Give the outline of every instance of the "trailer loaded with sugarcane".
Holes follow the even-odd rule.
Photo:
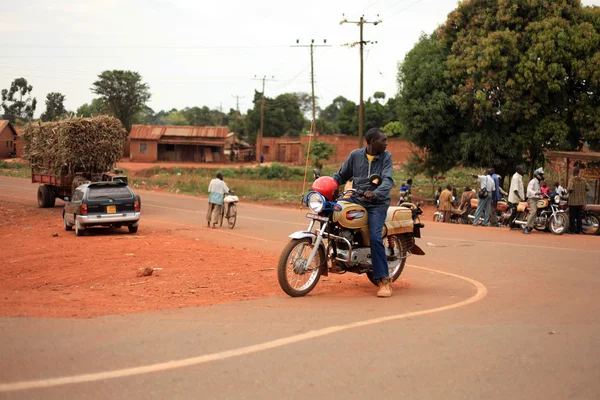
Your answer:
[[[32,183],[38,183],[37,201],[40,208],[54,207],[56,198],[66,200],[70,199],[74,190],[82,183],[100,181],[122,181],[127,184],[127,177],[112,168],[121,159],[126,139],[127,133],[118,119],[106,115],[90,118],[74,118],[45,123],[33,123],[28,125],[22,135],[25,142],[24,156],[30,162],[32,170]]]

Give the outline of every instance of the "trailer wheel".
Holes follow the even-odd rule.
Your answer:
[[[52,208],[55,206],[56,198],[56,187],[54,186],[46,186],[48,190],[47,207]]]
[[[45,208],[49,207],[49,199],[50,195],[48,187],[44,185],[40,185],[38,188],[37,199],[39,209],[40,208]]]

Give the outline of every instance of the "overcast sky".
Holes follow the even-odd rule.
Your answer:
[[[250,107],[255,89],[261,90],[262,83],[252,77],[274,76],[274,80],[266,83],[266,96],[272,97],[285,92],[311,92],[309,48],[292,48],[298,38],[301,44],[309,44],[311,39],[321,45],[324,38],[331,47],[315,49],[315,91],[319,104],[325,107],[339,94],[358,103],[359,95],[359,50],[343,45],[359,41],[359,28],[354,24],[340,24],[344,14],[348,20],[355,21],[363,14],[368,21],[383,21],[376,26],[369,24],[364,26],[364,39],[378,42],[367,46],[365,54],[365,100],[377,90],[393,97],[397,90],[396,80],[397,64],[413,46],[422,32],[431,33],[457,5],[456,0],[306,0],[302,1],[268,0],[207,1],[203,0],[44,0],[0,0],[2,15],[0,22],[0,88],[9,88],[14,78],[25,77],[33,87],[33,94],[38,100],[37,117],[44,111],[46,93],[57,91],[66,94],[66,109],[73,110],[94,98],[90,88],[97,75],[104,70],[121,69],[137,71],[149,85],[152,95],[149,106],[156,110],[206,105],[211,108],[235,108],[234,94],[241,96],[240,109],[245,112]],[[584,5],[600,5],[600,0],[583,0]]]

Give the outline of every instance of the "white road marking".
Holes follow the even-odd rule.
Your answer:
[[[483,299],[487,293],[487,288],[481,283],[470,278],[450,273],[422,267],[410,266],[409,267],[449,276],[463,280],[475,286],[477,291],[474,295],[465,300],[449,305],[426,310],[398,314],[355,322],[343,325],[333,326],[258,344],[220,352],[177,360],[109,371],[39,380],[34,380],[0,384],[0,393],[32,389],[47,388],[65,385],[105,380],[158,372],[197,365],[260,352],[321,337],[351,329],[357,328],[445,311],[468,305]]]

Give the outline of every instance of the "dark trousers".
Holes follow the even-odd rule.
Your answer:
[[[582,214],[583,206],[569,206],[570,222],[570,232],[576,232],[581,233],[583,232],[582,223]]]
[[[510,228],[515,228],[516,226],[514,223],[517,213],[517,209],[518,203],[509,203],[509,205],[511,208],[511,214],[509,222],[510,222]]]
[[[370,235],[370,243],[372,267],[373,279],[375,280],[389,277],[389,272],[386,252],[384,246],[382,236],[382,230],[387,214],[387,209],[368,209],[368,220]]]

